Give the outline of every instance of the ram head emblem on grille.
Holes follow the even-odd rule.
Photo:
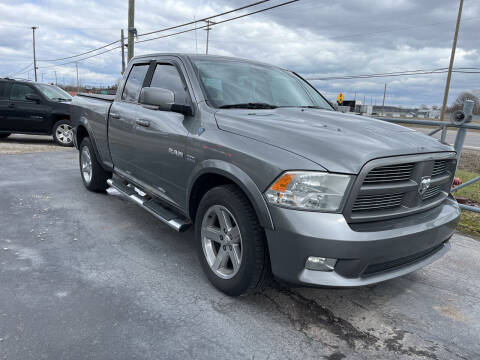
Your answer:
[[[419,185],[418,189],[418,193],[421,195],[422,195],[427,191],[431,184],[431,177],[427,176],[428,177],[423,177]]]

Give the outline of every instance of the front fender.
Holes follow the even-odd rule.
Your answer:
[[[210,159],[202,162],[194,168],[188,182],[186,203],[187,205],[187,214],[190,214],[190,208],[189,200],[191,195],[191,191],[197,179],[204,174],[216,174],[221,175],[229,179],[241,188],[243,192],[247,195],[255,210],[261,225],[264,229],[274,230],[274,226],[268,207],[262,194],[250,176],[241,169],[233,164],[220,160]]]

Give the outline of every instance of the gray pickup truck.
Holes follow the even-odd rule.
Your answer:
[[[456,166],[456,154],[452,148],[416,131],[371,118],[336,112],[325,98],[311,85],[293,72],[260,63],[233,58],[198,55],[170,54],[153,54],[132,59],[114,97],[81,95],[73,99],[72,117],[75,143],[79,151],[80,174],[87,189],[101,193],[111,186],[175,230],[182,231],[193,225],[197,250],[204,272],[216,288],[234,297],[260,288],[271,274],[288,284],[315,286],[350,287],[375,283],[403,275],[431,263],[446,253],[460,214],[459,207],[449,192]]]

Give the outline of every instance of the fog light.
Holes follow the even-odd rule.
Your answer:
[[[337,259],[318,257],[310,256],[307,260],[305,266],[306,269],[318,271],[333,271],[334,268],[337,261]]]

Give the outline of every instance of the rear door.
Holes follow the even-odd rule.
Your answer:
[[[138,101],[141,89],[144,85],[145,79],[151,62],[147,63],[138,63],[133,65],[130,70],[120,98],[117,98],[112,105],[110,110],[108,124],[108,139],[110,151],[115,170],[121,175],[136,180],[137,175],[135,160],[136,156],[137,146],[134,136],[135,123],[138,116],[137,112],[139,108]]]
[[[10,90],[10,100],[7,113],[6,124],[10,131],[15,132],[49,133],[50,131],[49,116],[51,108],[48,103],[38,91],[31,85],[23,83],[12,83]],[[29,100],[26,99],[26,94],[37,94],[42,99],[38,102]]]
[[[186,170],[186,146],[188,134],[187,125],[192,118],[176,112],[157,110],[147,106],[139,106],[136,113],[135,136],[136,147],[135,160],[138,171],[138,177],[142,182],[151,186],[165,199],[181,208],[185,206]],[[191,101],[185,79],[182,73],[181,63],[173,58],[166,57],[156,63],[150,83],[144,84],[147,86],[168,89],[175,93],[175,104],[190,105]]]

